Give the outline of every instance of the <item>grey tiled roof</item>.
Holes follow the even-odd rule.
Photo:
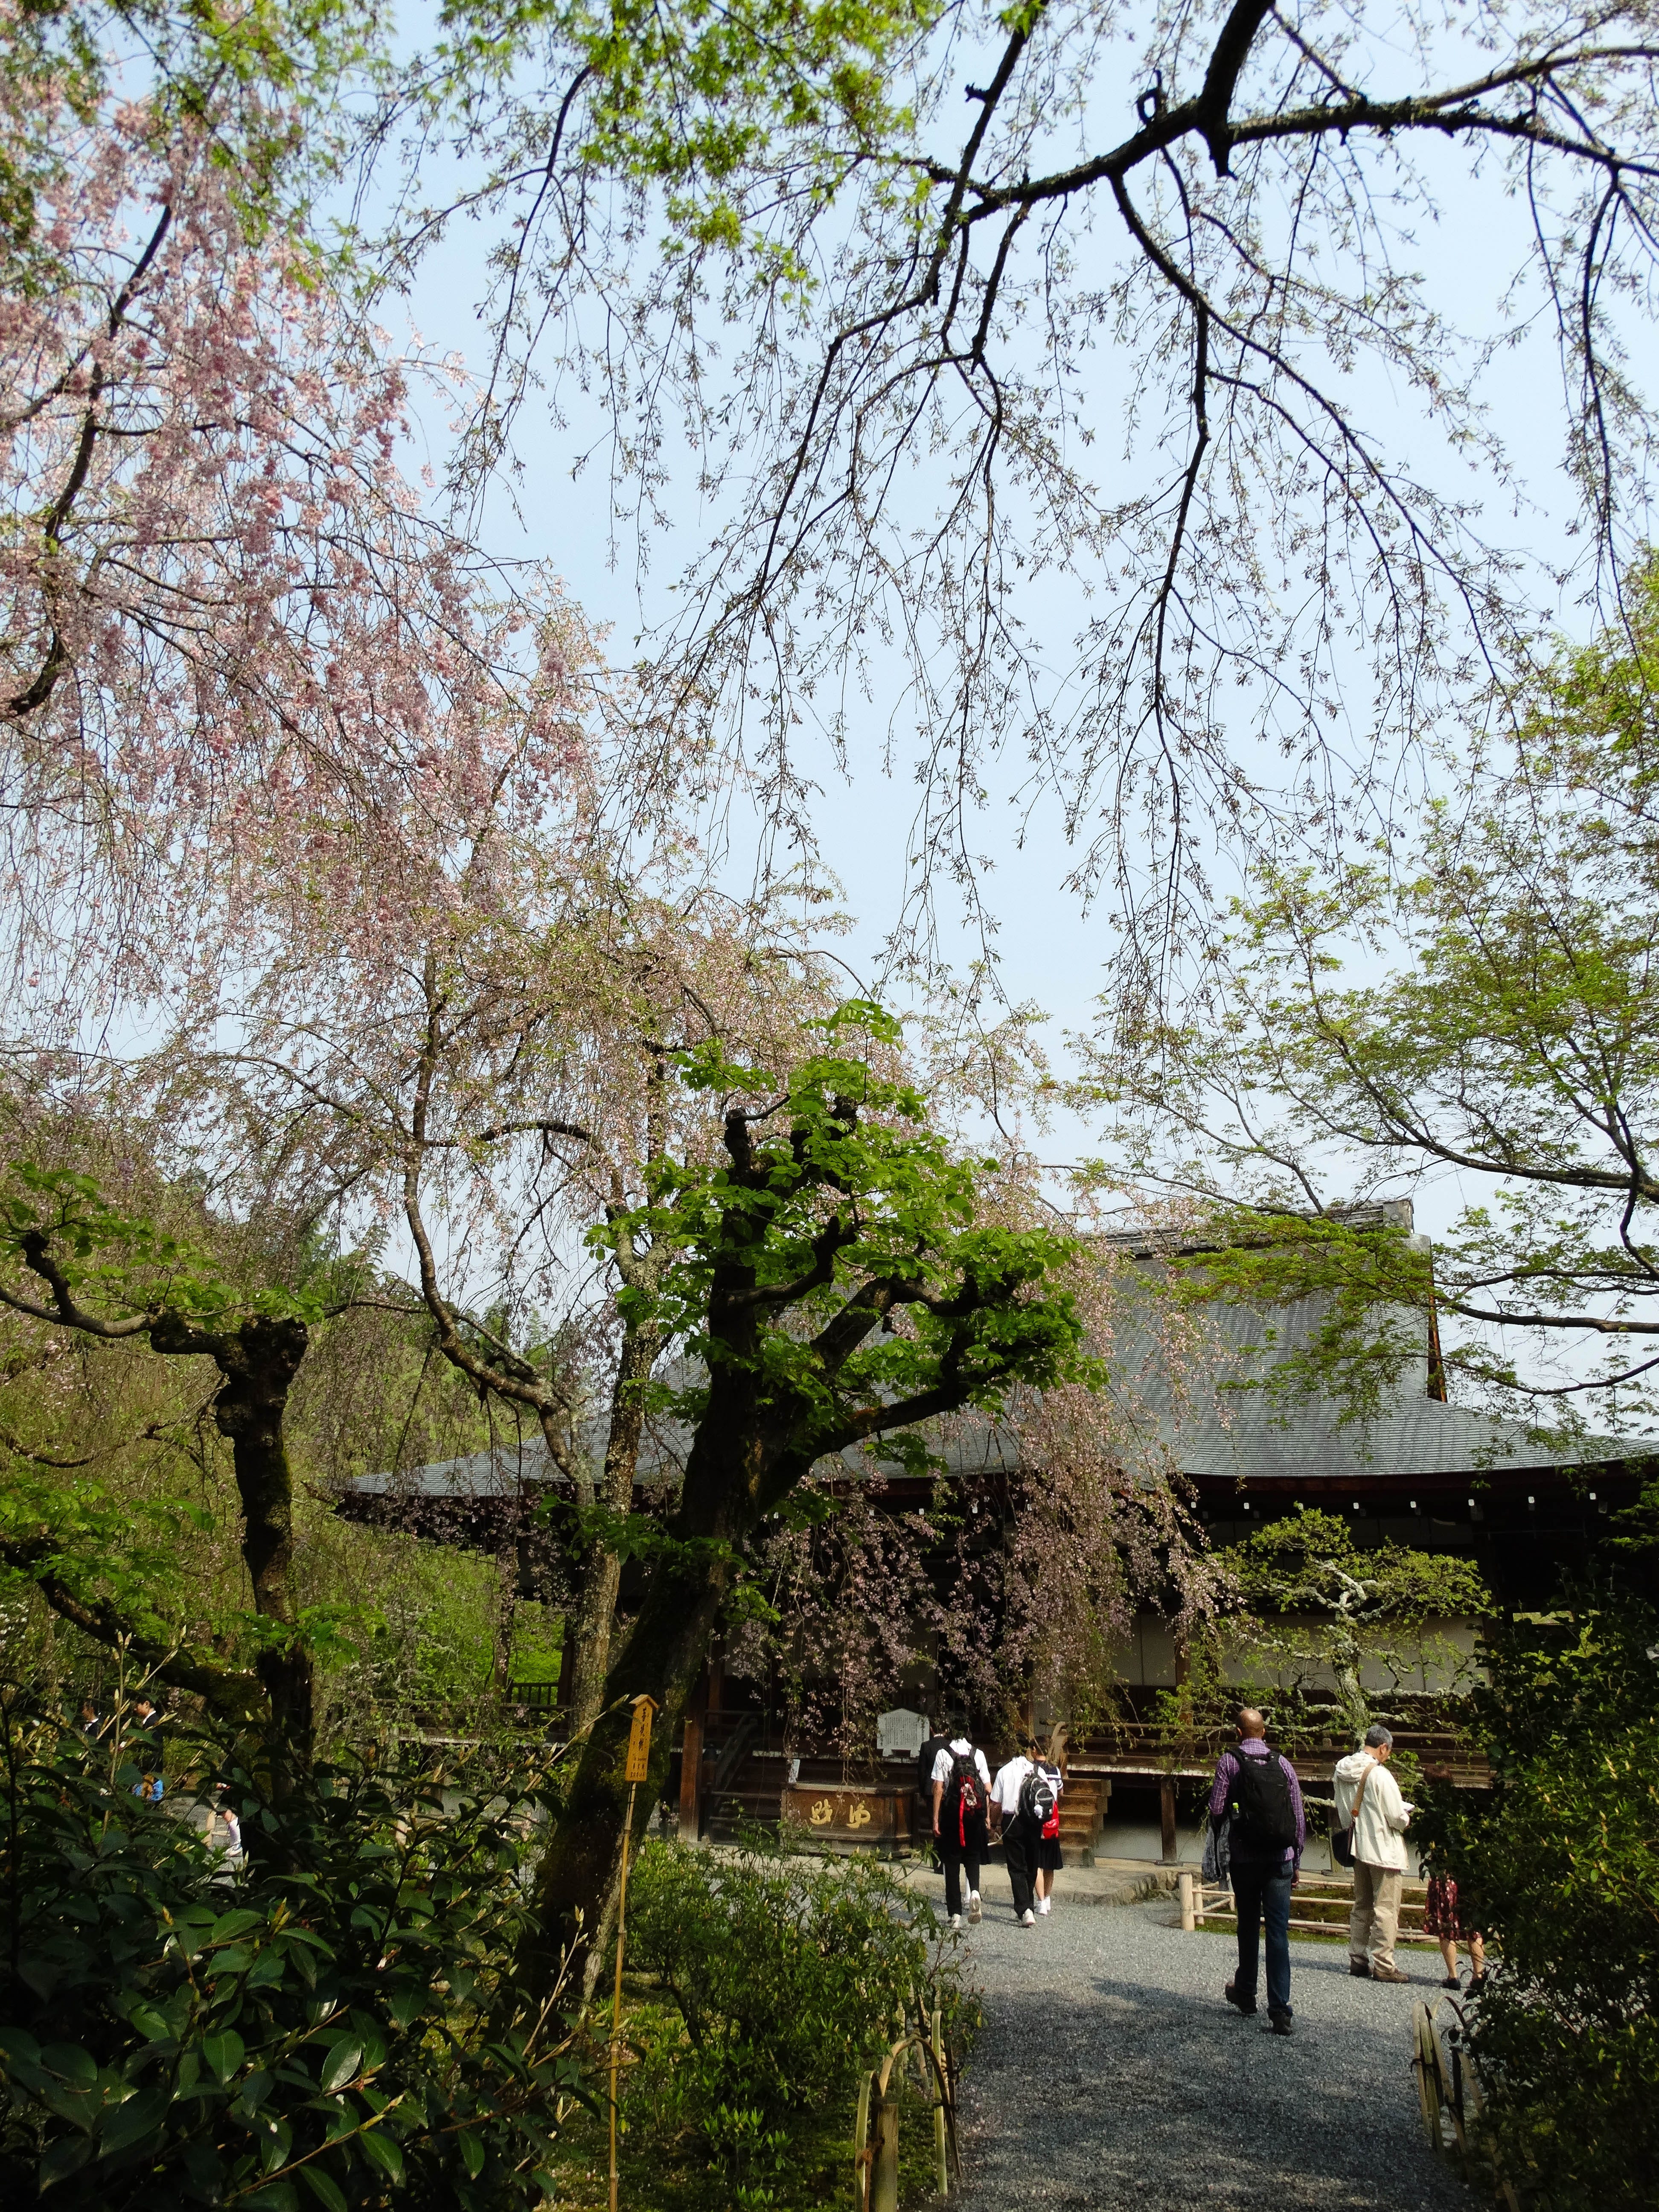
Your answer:
[[[1538,1443],[1523,1426],[1434,1400],[1426,1395],[1429,1360],[1426,1317],[1401,1312],[1393,1317],[1399,1334],[1415,1340],[1411,1355],[1370,1417],[1345,1419],[1346,1405],[1334,1395],[1275,1394],[1258,1387],[1274,1365],[1308,1346],[1324,1317],[1324,1300],[1314,1297],[1272,1310],[1218,1304],[1203,1316],[1210,1342],[1180,1392],[1154,1343],[1132,1331],[1119,1340],[1129,1386],[1142,1419],[1183,1472],[1195,1477],[1237,1479],[1255,1483],[1299,1480],[1458,1475],[1600,1464],[1632,1449],[1608,1439],[1588,1439],[1570,1449]]]
[[[1408,1358],[1370,1418],[1345,1419],[1343,1404],[1329,1396],[1293,1396],[1255,1388],[1279,1361],[1308,1346],[1322,1322],[1323,1301],[1310,1297],[1271,1310],[1219,1304],[1205,1311],[1184,1351],[1172,1354],[1150,1295],[1142,1316],[1121,1322],[1108,1352],[1120,1431],[1139,1439],[1147,1461],[1170,1459],[1188,1476],[1267,1484],[1316,1479],[1439,1478],[1602,1464],[1644,1449],[1639,1442],[1589,1438],[1568,1450],[1536,1443],[1522,1427],[1427,1397],[1428,1345],[1425,1317],[1401,1312],[1394,1325],[1409,1341]],[[399,1474],[361,1476],[348,1486],[350,1493],[458,1499],[512,1496],[520,1483],[545,1482],[554,1472],[541,1437]],[[967,1415],[933,1427],[933,1444],[951,1476],[1014,1472],[1019,1463],[1016,1438],[983,1417]],[[647,1486],[671,1477],[682,1463],[690,1437],[681,1425],[660,1420],[648,1425],[639,1469]],[[896,1472],[894,1462],[853,1447],[839,1456],[848,1475]],[[596,1466],[603,1452],[603,1425],[589,1423],[580,1446]],[[1137,1241],[1135,1256],[1155,1270],[1158,1258]]]

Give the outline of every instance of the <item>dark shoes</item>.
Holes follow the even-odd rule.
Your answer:
[[[1263,2032],[1277,2036],[1289,2038],[1294,2033],[1291,2012],[1270,2009],[1268,2025]]]
[[[1411,1978],[1396,1967],[1385,1967],[1373,1965],[1370,1969],[1370,1978],[1378,1982],[1403,1984],[1409,1983]]]
[[[1254,1996],[1247,1999],[1239,1995],[1233,1984],[1230,1982],[1224,1989],[1223,1995],[1225,2001],[1245,2016],[1254,2015],[1258,2008]]]
[[[1443,1980],[1442,1988],[1453,1990],[1460,1990],[1462,1985],[1459,1978],[1455,1976],[1449,1976]]]
[[[1349,1972],[1353,1978],[1370,1978],[1371,1970],[1368,1960],[1350,1959]]]

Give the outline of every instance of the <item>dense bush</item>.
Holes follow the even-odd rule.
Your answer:
[[[628,1960],[630,1972],[653,1978],[665,2004],[624,2024],[638,2062],[631,2068],[625,2112],[630,2127],[664,2146],[690,2140],[740,2203],[795,2201],[781,2176],[811,2168],[802,2144],[817,2129],[843,2138],[849,2131],[859,2077],[890,2045],[901,2022],[941,2005],[959,2046],[971,2012],[951,1948],[942,1948],[932,1908],[878,1863],[860,1857],[823,1863],[751,1850],[726,1856],[653,1842],[642,1853],[629,1889]],[[919,2148],[932,2134],[915,2131]]]
[[[1474,1699],[1474,1731],[1492,1759],[1495,1787],[1489,1808],[1457,1792],[1440,1795],[1419,1823],[1463,1886],[1465,1918],[1494,1941],[1498,1958],[1472,2033],[1488,2093],[1492,2135],[1506,2172],[1547,2212],[1653,2205],[1659,2156],[1659,1614],[1638,1598],[1607,1592],[1549,1616],[1516,1619],[1488,1636],[1489,1685]]]
[[[63,2206],[115,2212],[150,2206],[235,2205],[257,2212],[380,2206],[504,2211],[539,2203],[561,2104],[580,2087],[560,2019],[515,1985],[511,1961],[526,1919],[520,1873],[530,1826],[525,1802],[444,1790],[432,1775],[394,1781],[368,1773],[325,1773],[278,1819],[234,1771],[223,1777],[241,1799],[258,1861],[232,1870],[175,1805],[150,1808],[132,1794],[139,1768],[33,1713],[5,1714],[0,2060],[9,2098],[0,2138],[0,2199],[18,2203],[44,2188]]]

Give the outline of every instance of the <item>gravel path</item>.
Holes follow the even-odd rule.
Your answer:
[[[1408,2058],[1411,2004],[1433,1996],[1439,1972],[1401,1952],[1413,1985],[1388,1987],[1352,1978],[1342,1945],[1292,1944],[1293,2039],[1264,2034],[1265,2013],[1243,2020],[1220,2000],[1237,1953],[1231,1933],[1182,1934],[1167,1902],[1066,1913],[1062,1881],[1054,1914],[1029,1931],[1016,1927],[993,1873],[983,1923],[967,1936],[971,1978],[983,1991],[988,2023],[963,2081],[964,2152],[972,2212],[1012,2204],[1068,2208],[1068,2212],[1187,2212],[1195,2206],[1286,2212],[1474,2212],[1475,2200],[1424,2140]]]

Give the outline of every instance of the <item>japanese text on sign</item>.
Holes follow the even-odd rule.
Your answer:
[[[642,1696],[635,1701],[629,1741],[624,1779],[630,1784],[643,1783],[647,1778],[653,1702],[649,1697]]]

